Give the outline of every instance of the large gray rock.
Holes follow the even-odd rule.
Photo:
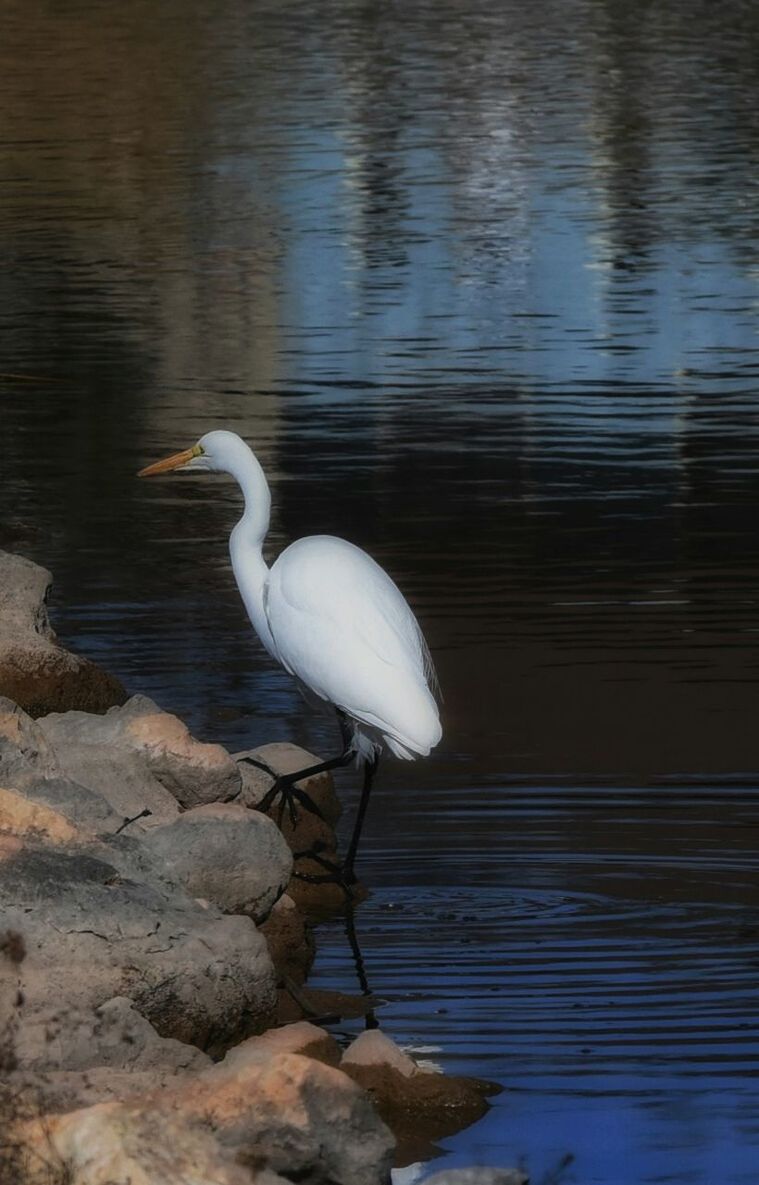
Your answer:
[[[273,821],[263,814],[232,803],[218,803],[191,808],[170,823],[153,829],[146,834],[143,842],[193,897],[206,899],[227,912],[248,914],[257,922],[265,919],[289,882],[293,861],[290,849]]]
[[[116,998],[95,1009],[84,1010],[54,1008],[30,1012],[22,997],[13,1028],[16,1055],[12,1072],[6,1077],[9,1087],[20,1097],[31,1095],[44,1112],[62,1113],[98,1103],[156,1091],[176,1083],[179,1078],[209,1068],[212,1060],[195,1046],[160,1036],[127,998]]]
[[[99,1067],[167,1076],[200,1071],[212,1065],[210,1057],[195,1046],[172,1038],[161,1037],[146,1018],[137,1011],[132,1001],[125,997],[114,997],[98,1007],[78,1010],[73,1007],[62,1011],[59,1002],[44,1015],[38,1013],[26,1021],[25,1014],[31,1010],[26,1000],[20,1007],[15,1045],[19,1063],[30,1071],[90,1071]]]
[[[49,572],[23,557],[0,551],[0,694],[7,696],[35,717],[47,712],[81,709],[91,712],[101,712],[124,701],[127,695],[119,681],[88,660],[69,652],[58,643],[48,618],[47,599],[53,580]]]
[[[387,1185],[394,1144],[392,1135],[378,1117],[366,1095],[332,1064],[339,1056],[338,1044],[322,1030],[307,1024],[285,1027],[242,1043],[216,1065],[199,1066],[145,1089],[145,1070],[154,1068],[154,1051],[161,1046],[124,1000],[114,1000],[99,1010],[105,1027],[93,1035],[92,1060],[120,1061],[118,1047],[124,1035],[133,1037],[137,1048],[131,1076],[135,1086],[148,1092],[72,1111],[72,1095],[59,1112],[22,1124],[15,1133],[30,1165],[43,1148],[68,1171],[67,1180],[85,1185],[100,1185],[128,1179],[141,1185],[237,1185],[237,1179],[224,1176],[225,1166],[245,1165],[257,1185],[275,1185],[283,1179],[319,1185]],[[105,1090],[104,1066],[87,1073],[88,1082]],[[107,1067],[111,1077],[127,1086],[119,1069]],[[49,1084],[42,1097],[49,1104],[52,1097]],[[188,1148],[197,1160],[183,1158]],[[47,1079],[63,1080],[52,1072]]]
[[[16,781],[17,793],[21,794],[29,801],[48,806],[66,818],[79,829],[99,835],[116,832],[123,825],[124,817],[120,812],[116,812],[103,795],[63,776],[46,778],[31,776]]]
[[[138,842],[121,837],[112,845],[77,846],[69,836],[35,845],[31,836],[0,836],[0,908],[5,926],[21,932],[28,952],[21,971],[26,1013],[30,1019],[37,1015],[52,1023],[52,1016],[86,1012],[117,996],[127,996],[161,1035],[211,1049],[228,1046],[236,1037],[265,1028],[272,1018],[276,997],[274,972],[264,939],[249,918],[223,915],[218,909],[198,903],[162,877]]]
[[[146,696],[134,696],[126,703],[101,717],[82,712],[48,715],[39,724],[67,776],[104,794],[118,811],[114,798],[117,791],[108,787],[119,783],[123,813],[130,817],[141,796],[147,801],[143,804],[154,812],[154,820],[170,817],[176,802],[187,808],[206,803],[231,800],[238,796],[241,788],[241,776],[233,759],[221,746],[196,741],[179,718],[162,710]]]
[[[50,715],[36,721],[10,700],[0,697],[0,783],[22,789],[27,796],[61,808],[74,819],[97,831],[114,832],[122,826],[125,819],[140,816],[134,825],[139,830],[177,817],[180,809],[175,798],[153,775],[144,757],[137,750],[99,742],[91,736],[87,741],[88,729],[98,739],[108,718],[77,712]],[[146,809],[150,816],[141,816]]]
[[[133,827],[139,832],[179,817],[180,809],[176,799],[155,777],[139,754],[114,746],[73,742],[68,743],[59,735],[53,743],[61,770],[67,779],[95,792],[107,801],[113,812],[113,830],[122,825],[125,819],[134,819]]]

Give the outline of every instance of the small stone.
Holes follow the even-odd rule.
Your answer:
[[[308,1022],[303,1021],[284,1025],[242,1042],[230,1050],[220,1064],[220,1070],[240,1072],[247,1064],[265,1062],[279,1054],[290,1053],[312,1058],[325,1064],[335,1066],[339,1065],[341,1054],[340,1047],[334,1038],[323,1029]]]
[[[377,1107],[379,1113],[395,1134],[401,1146],[420,1146],[420,1140],[431,1145],[479,1119],[488,1109],[487,1097],[498,1092],[500,1088],[495,1084],[471,1078],[441,1074],[418,1065],[378,1030],[370,1030],[357,1038],[342,1059],[340,1068],[367,1091]]]
[[[385,1065],[397,1070],[402,1076],[407,1078],[421,1071],[416,1062],[379,1029],[366,1029],[351,1044],[343,1055],[342,1063],[343,1069],[351,1065],[360,1066]]]

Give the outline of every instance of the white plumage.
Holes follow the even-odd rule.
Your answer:
[[[296,679],[307,699],[332,705],[339,713],[344,735],[352,734],[342,755],[319,766],[330,769],[353,753],[368,764],[358,821],[345,867],[351,871],[371,778],[380,751],[386,746],[401,759],[427,755],[442,737],[436,702],[430,688],[435,679],[427,647],[410,607],[393,581],[369,555],[349,542],[330,536],[311,536],[290,544],[269,569],[261,552],[270,517],[270,493],[262,468],[250,448],[234,432],[214,431],[203,436],[195,446],[142,470],[142,477],[175,469],[227,472],[239,482],[245,501],[245,512],[230,536],[230,553],[237,584],[252,623],[266,649]]]
[[[441,731],[437,708],[426,679],[430,668],[427,647],[410,608],[394,582],[365,552],[342,539],[315,535],[292,543],[273,564],[264,592],[264,608],[276,651],[283,666],[315,695],[343,710],[356,724],[357,745],[363,749],[365,741],[385,744],[400,758],[427,755],[440,739]]]

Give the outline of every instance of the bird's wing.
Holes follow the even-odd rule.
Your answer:
[[[422,702],[431,699],[426,683],[432,665],[420,629],[406,601],[392,580],[366,553],[344,541],[323,535],[301,540],[287,548],[272,567],[267,592],[267,616],[283,665],[317,694],[362,719],[387,722],[415,715],[415,706],[428,715],[431,708]]]
[[[266,592],[266,611],[285,663],[296,642],[304,641],[306,630],[337,628],[345,646],[372,652],[376,658],[416,677],[425,678],[426,646],[413,614],[397,587],[382,569],[364,552],[347,542],[327,536],[316,536],[298,541],[284,551],[272,568]]]

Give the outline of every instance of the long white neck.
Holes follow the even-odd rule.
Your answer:
[[[249,617],[265,648],[276,658],[276,647],[269,628],[265,607],[265,587],[270,573],[263,556],[262,547],[269,526],[271,497],[266,477],[255,455],[246,446],[245,451],[234,457],[226,468],[237,481],[243,493],[245,506],[244,514],[231,533],[229,543],[232,566],[238,587]]]

